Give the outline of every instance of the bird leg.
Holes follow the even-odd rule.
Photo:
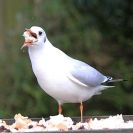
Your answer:
[[[60,103],[58,106],[58,113],[61,114],[62,114],[62,107]]]
[[[83,104],[81,100],[80,105],[80,110],[81,118],[81,122],[83,122]]]

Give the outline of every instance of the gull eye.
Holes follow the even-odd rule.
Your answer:
[[[40,32],[39,30],[39,36],[43,35],[42,34],[41,30]]]

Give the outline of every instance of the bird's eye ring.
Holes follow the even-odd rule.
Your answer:
[[[42,34],[42,32],[40,30],[39,33],[40,37]]]

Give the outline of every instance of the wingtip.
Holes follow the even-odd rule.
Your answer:
[[[119,82],[126,81],[128,80],[122,79],[113,79],[108,82]]]
[[[114,79],[110,77],[109,76],[107,81],[106,79],[106,81],[101,84],[103,85],[107,85],[112,84],[118,82],[128,81],[124,79]]]

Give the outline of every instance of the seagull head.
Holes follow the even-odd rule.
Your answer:
[[[46,35],[44,30],[40,27],[36,26],[33,26],[29,29],[25,29],[24,33],[23,34],[23,35],[25,39],[23,46],[21,48],[34,46],[35,45],[40,45],[44,43],[46,39]]]

